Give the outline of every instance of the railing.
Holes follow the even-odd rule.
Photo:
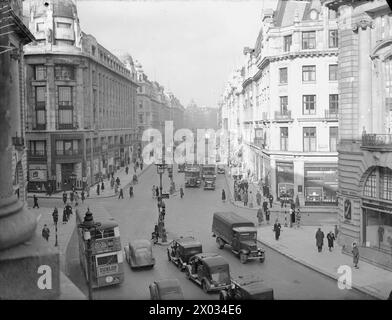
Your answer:
[[[32,151],[34,150],[28,150],[27,154],[29,158],[30,157],[37,157],[42,158],[47,156],[45,155],[47,155],[45,150],[38,150]]]
[[[339,115],[337,110],[325,110],[325,118],[328,119],[338,119],[338,117]]]
[[[75,125],[71,123],[72,124],[58,124],[58,128],[59,130],[63,130],[76,129],[76,126]]]
[[[362,137],[362,147],[377,148],[385,148],[392,149],[392,134],[363,134]]]
[[[275,120],[278,120],[291,119],[291,111],[287,110],[283,111],[275,111]]]
[[[36,124],[33,129],[34,130],[46,130],[46,124]]]
[[[78,149],[79,150],[68,150],[60,149],[56,149],[56,155],[65,156],[78,156],[82,154],[82,151]]]

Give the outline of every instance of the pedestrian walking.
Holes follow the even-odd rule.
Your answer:
[[[281,208],[283,208],[284,204],[284,202],[283,197],[280,198]]]
[[[123,199],[124,198],[123,195],[123,190],[124,189],[120,188],[119,196],[118,199],[121,199],[119,198]]]
[[[67,200],[67,193],[64,191],[62,195],[62,197],[64,205],[66,204]]]
[[[261,199],[262,199],[260,191],[258,190],[256,194],[256,198],[257,206],[260,206],[261,204]]]
[[[270,224],[269,220],[270,222],[270,211],[268,208],[265,213],[266,217],[266,221],[268,225]]]
[[[327,234],[327,238],[329,251],[332,251],[333,246],[334,248],[334,243],[335,237],[332,231],[331,231]]]
[[[33,203],[33,208],[39,208],[38,201],[38,199],[36,195],[33,195],[33,199],[34,205]]]
[[[257,212],[258,225],[260,226],[263,222],[263,212],[261,208],[259,208]]]
[[[85,194],[84,190],[82,190],[81,195],[81,199],[83,204],[85,199]]]
[[[248,204],[248,193],[246,190],[244,193],[243,203],[244,201],[244,206],[247,206]]]
[[[180,194],[181,200],[183,198],[184,194],[184,192],[182,186],[180,188]]]
[[[66,209],[66,213],[67,221],[69,221],[70,217],[73,212],[72,213],[72,208],[70,204],[67,204]]]
[[[253,208],[253,196],[252,191],[249,191],[249,208]]]
[[[136,184],[138,183],[137,175],[135,173],[133,176],[133,183]]]
[[[119,187],[120,184],[120,180],[118,176],[116,179],[116,183]]]
[[[71,191],[70,194],[70,198],[71,204],[74,200],[74,191]]]
[[[75,200],[75,206],[78,206],[79,202],[79,197],[78,192],[75,192],[75,196],[74,194]]]
[[[98,182],[96,189],[96,192],[99,197],[100,194],[100,186]]]
[[[359,256],[359,250],[355,241],[353,244],[352,255],[353,253],[353,263],[355,268],[358,269],[359,267],[358,268]]]
[[[68,208],[64,207],[63,212],[63,224],[67,223],[68,219],[67,218],[67,209]]]
[[[295,210],[296,209],[292,208],[289,210],[291,211],[290,215],[291,217],[290,216],[291,220],[290,227],[295,224],[296,217]]]
[[[223,188],[222,191],[221,197],[223,202],[227,201],[226,200],[226,196],[225,191]]]
[[[86,193],[87,193],[86,197],[89,197],[90,195],[90,187],[88,184],[86,187]]]
[[[50,235],[50,231],[46,224],[45,224],[42,230],[42,236],[47,242],[48,240]]]
[[[156,195],[157,199],[158,198],[160,193],[159,191],[159,187],[157,185],[155,189]]]
[[[339,239],[336,237],[338,237],[338,233],[339,233],[337,225],[334,226],[334,231],[335,239]]]
[[[279,240],[280,235],[281,231],[281,225],[277,219],[276,219],[273,229],[273,230],[275,233],[275,240]]]
[[[262,203],[264,213],[266,213],[266,212],[268,209],[268,201],[267,203],[266,198],[263,202],[263,205]]]
[[[274,199],[272,194],[270,194],[268,198],[269,198],[270,208],[272,208],[273,201]]]
[[[128,165],[125,169],[126,174],[128,175],[129,168]]]
[[[318,249],[318,252],[322,252],[323,242],[324,238],[324,234],[321,229],[322,228],[318,228],[318,229],[315,236],[316,240],[316,245]]]
[[[155,199],[156,195],[155,186],[154,184],[152,187],[152,198]]]
[[[129,193],[130,198],[134,197],[133,196],[133,186],[131,185],[130,184]]]
[[[52,212],[53,221],[54,225],[57,225],[58,221],[58,211],[57,207],[55,207],[53,213]]]
[[[113,189],[115,182],[113,177],[112,176],[110,183],[111,189]]]
[[[297,228],[300,228],[300,224],[301,216],[300,210],[298,207],[296,214],[296,218]]]
[[[104,191],[105,187],[105,185],[103,181],[101,183],[101,187],[102,193]]]

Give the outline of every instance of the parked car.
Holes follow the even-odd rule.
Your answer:
[[[191,257],[198,253],[202,253],[202,244],[194,238],[189,236],[190,237],[181,237],[176,239],[171,242],[167,250],[168,260],[172,262],[182,271],[184,270],[186,265]]]
[[[232,279],[231,281],[232,283],[230,289],[224,289],[220,291],[219,296],[220,300],[274,300],[273,289],[268,287],[264,285],[263,280],[255,278],[254,276],[240,276],[237,280]]]
[[[213,253],[201,253],[194,256],[190,258],[189,262],[186,266],[185,272],[188,279],[192,280],[192,281],[201,286],[204,292],[218,291],[224,289],[229,288],[231,284],[229,268],[229,264],[224,258],[217,254]]]
[[[136,240],[129,243],[128,246],[124,247],[125,255],[126,260],[131,267],[131,268],[146,267],[153,267],[155,263],[155,258],[153,257],[151,241],[147,240]]]
[[[216,237],[216,241],[218,245],[219,249],[223,249],[225,245],[230,245],[232,252],[239,256],[241,263],[245,263],[250,259],[259,259],[260,262],[264,262],[265,258],[265,250],[257,246],[257,230],[254,223],[232,212],[216,212],[213,216],[212,232],[214,237]]]
[[[155,281],[149,285],[150,297],[151,300],[183,300],[184,298],[182,290],[179,281],[176,279],[166,279],[162,280]]]

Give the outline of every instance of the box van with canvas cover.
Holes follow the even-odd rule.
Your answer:
[[[219,249],[223,249],[225,245],[229,245],[234,253],[239,256],[241,263],[246,263],[248,259],[259,259],[260,262],[264,262],[265,256],[265,251],[261,248],[257,248],[257,230],[254,223],[232,212],[215,212],[213,218],[212,231],[213,235],[216,239]]]

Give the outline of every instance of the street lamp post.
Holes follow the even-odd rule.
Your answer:
[[[83,223],[79,224],[78,223],[78,228],[81,228],[83,232],[83,237],[87,244],[87,248],[86,252],[87,258],[87,262],[88,284],[88,292],[89,300],[93,300],[92,281],[92,266],[91,262],[92,258],[92,246],[91,231],[94,230],[98,230],[101,225],[101,223],[97,222],[96,224],[93,219],[93,216],[91,212],[88,207],[88,209],[85,215]]]

